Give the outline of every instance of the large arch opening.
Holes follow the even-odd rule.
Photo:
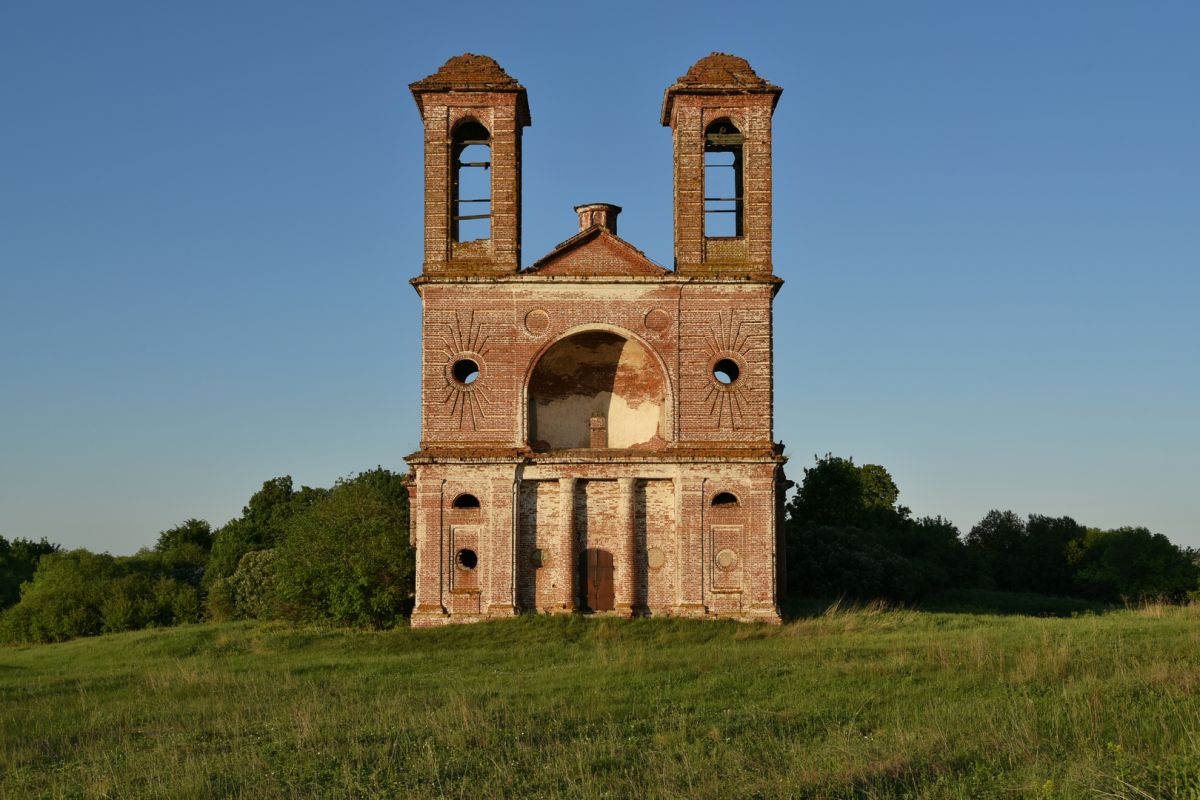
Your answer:
[[[528,393],[529,444],[538,451],[574,448],[650,448],[663,444],[667,424],[666,379],[655,356],[641,343],[609,331],[594,330],[576,333],[557,342],[543,354],[531,374]]]

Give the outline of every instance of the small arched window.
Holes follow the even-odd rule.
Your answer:
[[[480,501],[475,495],[466,493],[456,496],[452,503],[452,507],[456,509],[480,509]]]
[[[704,236],[709,237],[739,237],[743,235],[743,135],[727,117],[712,122],[705,131],[704,161]]]
[[[458,124],[453,130],[452,141],[451,218],[451,238],[456,242],[464,242],[490,238],[491,206],[491,177],[490,134],[485,126],[475,120],[469,119]]]
[[[712,507],[719,509],[731,509],[737,507],[739,504],[738,498],[733,494],[729,492],[718,492],[712,499],[711,503]]]

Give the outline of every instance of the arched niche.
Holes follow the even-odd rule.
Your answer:
[[[531,373],[528,386],[528,441],[538,451],[591,447],[626,448],[652,448],[662,445],[667,436],[667,381],[659,362],[643,343],[609,330],[587,330],[570,335],[556,342],[543,353]],[[598,442],[596,434],[599,427],[604,431]]]

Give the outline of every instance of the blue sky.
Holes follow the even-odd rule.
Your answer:
[[[776,299],[776,437],[787,443],[792,478],[825,451],[887,466],[915,514],[945,514],[965,531],[991,508],[1062,516],[1100,527],[1143,524],[1185,545],[1200,546],[1195,484],[1200,476],[1200,46],[1200,5],[1191,2],[470,4],[331,3],[5,3],[0,6],[0,516],[0,532],[125,554],[152,543],[159,531],[193,515],[224,524],[266,478],[286,474],[314,486],[378,464],[398,470],[418,442],[418,298],[406,282],[421,269],[421,122],[406,86],[460,52],[488,53],[528,88],[533,121],[524,138],[524,263],[529,264],[575,231],[574,203],[598,200],[622,205],[621,234],[659,263],[671,264],[671,143],[657,119],[663,88],[714,49],[745,56],[762,76],[786,88],[775,116],[775,268],[787,283]]]

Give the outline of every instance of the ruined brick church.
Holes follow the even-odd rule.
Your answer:
[[[665,269],[617,235],[619,207],[602,202],[579,205],[579,230],[527,268],[521,265],[521,139],[531,120],[526,90],[491,58],[469,54],[452,58],[434,74],[410,85],[424,124],[425,204],[423,274],[412,281],[422,306],[422,447],[406,459],[410,467],[411,535],[417,551],[414,626],[473,621],[530,612],[709,617],[777,621],[784,571],[782,504],[786,482],[781,444],[773,443],[772,301],[782,282],[772,271],[772,115],[782,89],[759,77],[744,59],[716,52],[697,62],[665,91],[660,122],[672,130],[674,149],[674,269]]]

